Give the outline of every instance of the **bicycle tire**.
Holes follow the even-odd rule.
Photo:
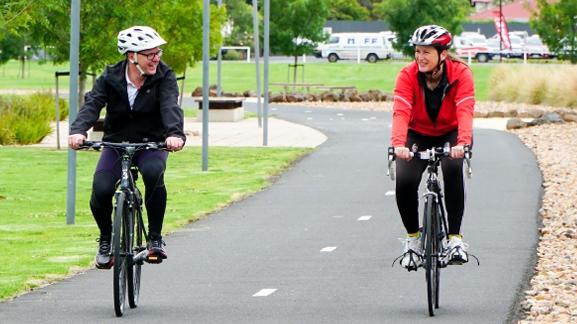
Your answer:
[[[436,294],[435,299],[435,308],[439,309],[440,291],[440,283],[441,261],[440,259],[444,248],[443,241],[445,234],[444,228],[446,225],[442,218],[444,214],[441,211],[442,205],[439,203],[435,203],[435,214],[433,215],[435,220],[435,227],[436,229],[435,234],[436,240],[435,251],[434,255],[436,256],[435,279],[435,283],[436,287],[435,290]]]
[[[425,247],[425,269],[427,288],[427,295],[429,316],[434,316],[434,309],[437,304],[438,288],[438,281],[437,250],[437,241],[438,237],[437,228],[437,221],[435,216],[436,204],[433,196],[427,196],[423,215],[424,219],[424,231],[425,241],[424,239]]]
[[[129,304],[130,308],[135,308],[138,306],[140,289],[141,276],[142,266],[142,262],[138,262],[136,263],[132,262],[131,272],[129,271],[130,275],[127,279],[128,285],[128,296]],[[133,222],[134,234],[132,248],[133,255],[137,255],[137,254],[146,248],[143,245],[143,240],[144,232],[142,218],[142,213],[139,205],[135,209],[135,215],[137,216],[132,218]]]
[[[126,197],[125,192],[118,192],[116,196],[115,218],[114,219],[112,240],[113,242],[113,255],[114,259],[113,276],[113,294],[115,313],[117,317],[121,317],[123,315],[126,296],[126,238],[125,213],[127,212]]]

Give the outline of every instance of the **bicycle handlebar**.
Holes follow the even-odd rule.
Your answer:
[[[167,150],[166,143],[162,142],[155,142],[133,143],[119,143],[96,141],[85,141],[80,147],[80,149],[85,148],[91,148],[95,150],[99,150],[103,147],[107,147],[117,149],[125,149],[129,147],[133,147],[137,150],[146,150],[150,149],[159,150]]]
[[[410,154],[411,154],[411,158],[416,157],[421,160],[429,160],[434,162],[446,157],[449,157],[450,153],[450,143],[446,142],[444,146],[440,147],[434,147],[430,149],[423,151],[418,151],[418,148],[416,144],[412,146]],[[394,147],[388,147],[388,167],[387,174],[394,182],[395,178],[395,170],[393,166],[396,159]],[[469,145],[464,145],[464,159],[467,165],[467,178],[471,178],[472,174],[471,161],[472,151]]]

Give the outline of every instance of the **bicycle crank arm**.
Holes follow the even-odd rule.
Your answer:
[[[133,263],[137,263],[135,264],[141,263],[146,260],[148,250],[144,249],[133,257]]]

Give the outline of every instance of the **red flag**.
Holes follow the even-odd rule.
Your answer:
[[[495,26],[497,31],[498,36],[499,35],[500,35],[501,41],[504,49],[511,49],[511,45],[507,24],[502,14],[500,14],[499,10],[493,10]]]

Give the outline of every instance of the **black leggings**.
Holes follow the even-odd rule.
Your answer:
[[[396,182],[396,199],[398,208],[404,225],[408,233],[416,233],[419,229],[419,187],[423,173],[426,169],[427,161],[413,158],[409,161],[397,159],[396,166],[397,179]],[[460,230],[464,209],[465,195],[463,173],[463,159],[450,159],[446,158],[441,163],[443,178],[445,199],[444,199],[447,212],[449,227],[449,234],[460,234]],[[407,147],[411,148],[415,143],[420,151],[434,147],[442,146],[448,141],[452,146],[456,146],[457,136],[457,129],[442,136],[436,137],[425,136],[411,131],[408,132],[407,143]]]
[[[149,232],[151,237],[157,237],[161,235],[163,221],[166,205],[167,194],[164,182],[164,174],[168,152],[164,151],[146,150],[137,152],[134,157],[133,163],[138,166],[140,172],[145,186],[145,204],[148,216]],[[115,191],[116,183],[120,179],[121,167],[120,159],[118,153],[112,149],[104,147],[94,175],[93,188],[90,203],[91,210],[102,235],[106,236],[110,236],[112,227],[111,215],[113,210],[112,201]]]

